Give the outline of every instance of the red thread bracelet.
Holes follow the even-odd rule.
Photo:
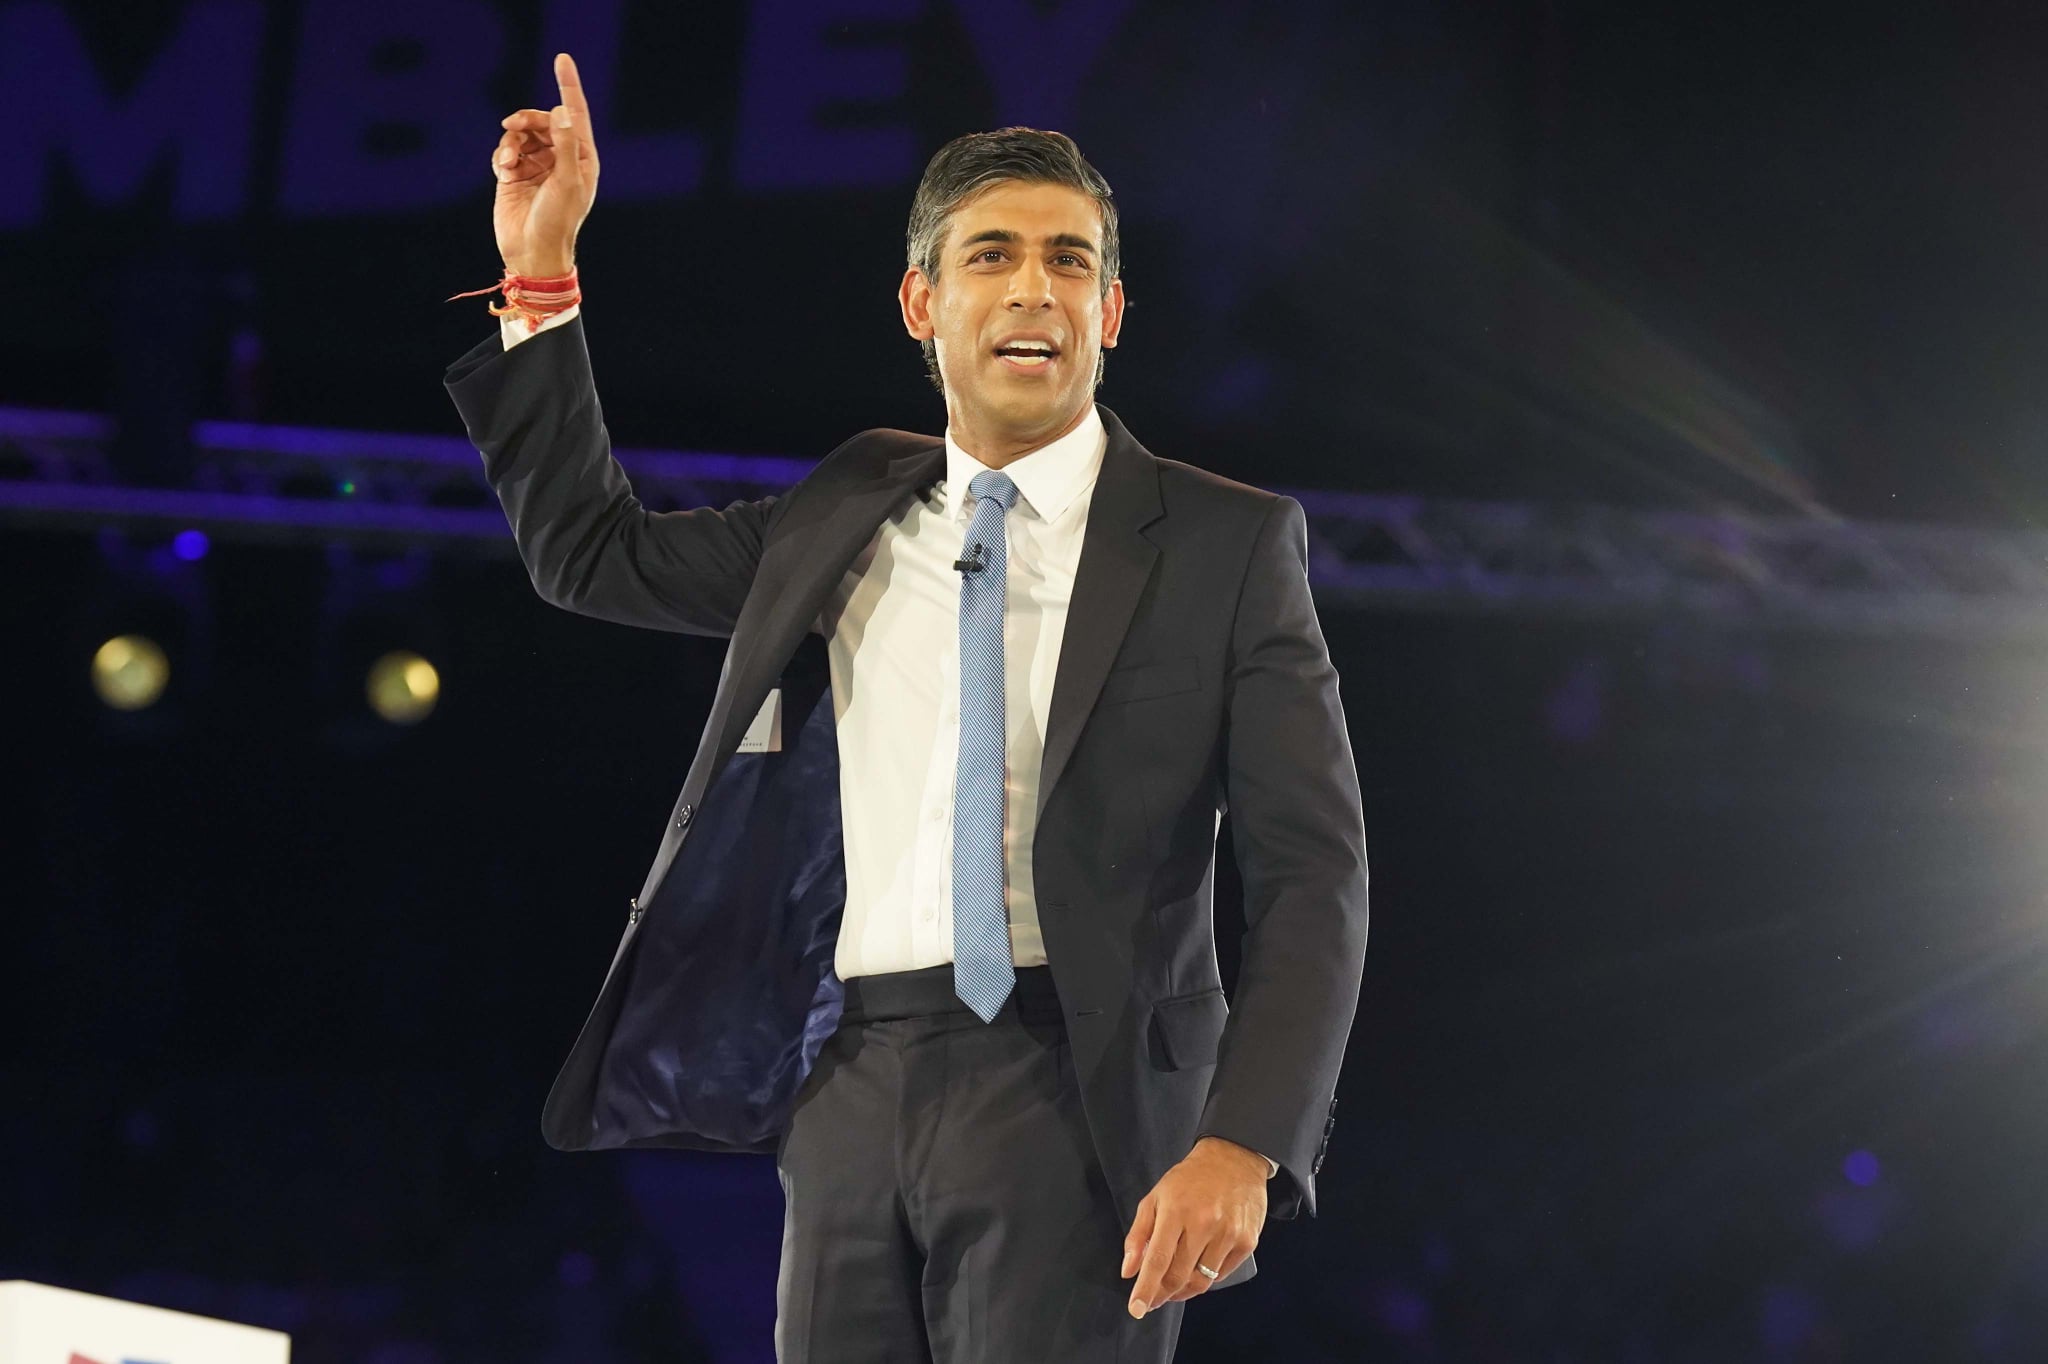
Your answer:
[[[525,319],[530,333],[536,333],[543,320],[579,303],[581,298],[577,271],[573,266],[568,274],[556,277],[530,277],[517,274],[508,266],[500,282],[488,287],[451,296],[448,301],[502,291],[507,306],[488,305],[490,313],[497,318],[515,314]]]

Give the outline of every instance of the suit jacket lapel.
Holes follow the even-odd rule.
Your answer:
[[[1125,636],[1159,550],[1140,532],[1163,514],[1155,462],[1110,409],[1097,404],[1107,435],[1103,462],[1093,493],[1056,673],[1040,777],[1038,807],[1040,811],[1063,772]],[[720,758],[732,752],[776,676],[816,618],[830,592],[879,525],[917,491],[944,476],[945,446],[936,438],[931,446],[894,457],[876,477],[846,494],[822,520],[807,551],[793,556],[790,580],[779,587],[777,606],[738,649],[730,670],[730,698],[716,751]]]
[[[1140,531],[1163,515],[1155,459],[1135,440],[1111,410],[1097,404],[1108,442],[1092,496],[1056,672],[1039,783],[1038,809],[1040,814],[1067,764],[1126,633],[1159,550]]]
[[[757,630],[735,644],[738,659],[730,666],[731,703],[725,715],[716,752],[723,756],[733,751],[773,682],[821,611],[830,592],[885,519],[915,493],[944,475],[945,451],[942,440],[891,459],[878,474],[842,495],[813,531],[805,531],[811,542],[802,552],[791,555],[788,580],[774,587],[778,599]]]

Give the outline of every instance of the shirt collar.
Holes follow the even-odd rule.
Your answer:
[[[1080,424],[1065,435],[1010,462],[1003,470],[1017,486],[1021,500],[1041,522],[1057,520],[1097,478],[1106,448],[1106,429],[1092,401]],[[968,482],[987,466],[956,444],[949,427],[945,436],[946,458],[945,516],[959,522],[968,518]]]

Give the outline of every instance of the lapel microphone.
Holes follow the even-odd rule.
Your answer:
[[[962,574],[977,572],[985,567],[984,557],[986,548],[979,542],[975,542],[970,548],[966,557],[955,560],[952,566]]]

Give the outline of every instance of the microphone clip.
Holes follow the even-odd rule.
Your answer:
[[[985,547],[980,542],[976,542],[969,549],[964,557],[955,560],[952,566],[962,574],[977,572],[985,567]]]

